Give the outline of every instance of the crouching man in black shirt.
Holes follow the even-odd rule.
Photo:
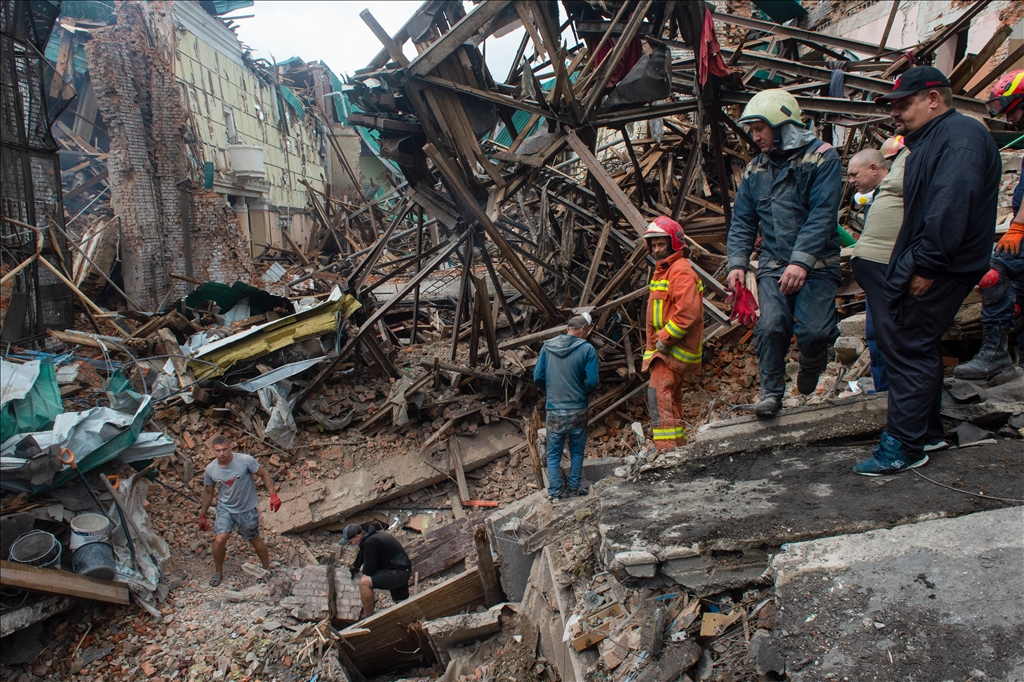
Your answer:
[[[408,586],[411,573],[411,563],[404,549],[397,539],[371,526],[364,531],[358,524],[349,524],[343,531],[343,544],[358,545],[359,549],[355,560],[351,567],[352,575],[361,570],[363,574],[360,578],[359,585],[362,607],[362,619],[373,614],[375,602],[373,589],[386,589],[390,591],[393,600],[397,603],[410,597]]]

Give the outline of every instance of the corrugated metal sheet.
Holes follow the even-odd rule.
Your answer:
[[[214,9],[213,13],[219,16],[244,8],[254,6],[254,0],[210,0],[209,3]]]
[[[296,112],[300,119],[304,118],[305,112],[302,102],[286,85],[279,85],[283,99]]]
[[[512,119],[517,131],[521,131],[523,126],[527,124],[532,115],[525,111],[517,110],[512,114]],[[514,141],[509,130],[503,126],[501,131],[496,138],[495,142],[507,148]],[[542,90],[547,91],[552,90],[555,84],[555,80],[553,78],[541,83]],[[531,133],[544,121],[539,121],[531,129]],[[569,78],[571,82],[576,82],[575,74]]]

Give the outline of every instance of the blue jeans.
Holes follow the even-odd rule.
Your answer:
[[[870,352],[872,377],[874,381],[875,392],[883,392],[888,390],[888,377],[885,360],[876,333],[874,316],[888,314],[888,305],[884,295],[884,287],[887,264],[870,261],[860,258],[853,258],[851,264],[855,278],[865,292],[866,302],[866,314],[865,339]]]
[[[835,312],[835,298],[841,279],[839,265],[813,269],[808,273],[804,285],[796,294],[784,295],[779,289],[779,280],[786,266],[772,267],[766,265],[758,268],[757,277],[760,318],[754,333],[755,348],[758,358],[762,391],[765,396],[783,396],[785,392],[785,378],[786,356],[794,332],[800,351],[800,370],[818,373],[825,368],[828,358],[827,350],[839,335]]]
[[[1014,324],[1014,304],[1018,298],[1024,299],[1024,249],[1017,255],[1005,254],[996,255],[991,259],[993,266],[998,265],[1009,281],[1004,294],[998,302],[991,304],[983,302],[982,309],[982,323],[1003,326],[1010,326]],[[1017,338],[1017,345],[1020,353],[1024,353],[1024,333]],[[1010,342],[1013,342],[1011,330]]]
[[[587,434],[588,412],[584,410],[580,412],[547,410],[546,423],[547,434],[546,439],[547,462],[549,486],[548,493],[551,498],[560,496],[563,492],[562,477],[560,467],[564,447],[568,438],[571,466],[568,478],[568,490],[577,491],[581,485],[583,464]]]

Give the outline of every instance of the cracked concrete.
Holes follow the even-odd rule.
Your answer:
[[[817,446],[726,456],[687,464],[675,470],[649,473],[637,482],[610,480],[598,484],[602,560],[626,576],[662,575],[703,595],[766,580],[769,557],[786,543],[889,527],[938,517],[953,517],[1013,504],[961,494],[938,486],[909,471],[896,477],[870,478],[853,475],[849,468],[870,454],[870,446],[825,447]],[[1021,465],[1024,460],[1019,441],[1001,440],[997,444],[936,453],[920,474],[945,485],[994,497],[1024,499],[1024,480]],[[629,563],[615,559],[623,552],[646,552],[655,558],[644,563],[629,554]]]

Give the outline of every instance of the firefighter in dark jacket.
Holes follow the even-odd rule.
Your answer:
[[[362,619],[373,614],[375,601],[373,589],[388,589],[395,603],[408,599],[409,593],[408,585],[411,574],[411,563],[406,552],[398,540],[371,525],[364,531],[358,524],[350,524],[344,529],[342,544],[358,545],[359,549],[355,560],[351,567],[352,576],[361,570],[363,574],[359,580],[360,595],[362,603]]]
[[[887,268],[885,290],[888,311],[875,321],[876,334],[884,337],[889,377],[887,426],[872,457],[854,466],[855,473],[871,476],[891,474],[924,465],[929,459],[923,450],[928,432],[942,428],[939,413],[944,372],[939,344],[968,293],[988,270],[994,236],[1002,160],[986,126],[954,110],[949,80],[936,68],[923,66],[910,69],[896,80],[893,92],[878,100],[891,102],[892,116],[911,153],[906,162],[904,177],[904,218]]]
[[[804,126],[796,99],[786,91],[774,89],[757,93],[745,107],[739,122],[745,124],[762,152],[747,165],[736,195],[728,238],[728,286],[738,297],[746,291],[743,284],[759,232],[761,240],[757,277],[760,318],[754,336],[761,382],[761,398],[754,410],[759,418],[773,417],[780,411],[785,388],[786,356],[794,333],[800,352],[800,366],[796,384],[801,395],[814,393],[821,372],[827,364],[828,351],[839,334],[835,314],[835,298],[840,282],[840,240],[837,230],[837,215],[842,192],[842,168],[838,153]]]

